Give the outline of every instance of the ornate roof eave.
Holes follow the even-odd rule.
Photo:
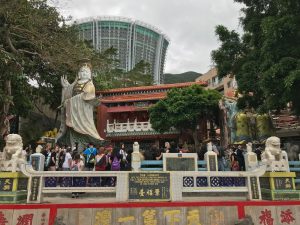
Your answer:
[[[207,82],[203,81],[199,80],[201,81],[193,82],[178,83],[172,84],[164,84],[149,86],[131,87],[123,88],[119,88],[106,90],[100,91],[96,91],[97,95],[102,94],[116,93],[120,93],[124,92],[124,93],[128,92],[137,91],[146,91],[164,89],[179,88],[191,86],[191,85],[196,84],[206,87],[207,86]]]

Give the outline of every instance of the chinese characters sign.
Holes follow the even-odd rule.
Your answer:
[[[57,209],[57,218],[60,218],[61,224],[73,224],[96,225],[109,225],[113,224],[124,225],[136,225],[140,224],[145,225],[232,225],[238,218],[237,212],[235,206],[219,206],[181,207],[168,207],[138,207],[116,208],[73,209]],[[83,209],[85,213],[80,213]],[[80,223],[79,221],[85,221]]]
[[[300,224],[298,220],[298,216],[297,211],[300,210],[300,206],[250,206],[246,206],[245,208],[245,212],[246,214],[251,216],[254,223],[254,224],[261,225],[296,225]]]
[[[217,169],[216,160],[216,156],[212,155],[210,155],[208,156],[209,164],[209,170],[212,171],[216,171]]]
[[[275,189],[291,189],[289,190],[293,189],[293,182],[291,177],[274,177],[276,178],[272,178],[274,179],[274,183]]]
[[[0,191],[12,191],[13,185],[13,179],[11,178],[0,178]]]
[[[129,173],[129,199],[132,200],[169,200],[170,198],[170,174],[168,173]]]
[[[49,216],[50,210],[48,209],[23,209],[7,210],[9,209],[1,210],[0,208],[0,225],[48,225],[49,223]]]
[[[30,201],[36,201],[39,193],[37,192],[39,192],[40,178],[41,177],[32,177],[31,184],[31,190],[30,197]]]
[[[250,177],[250,183],[251,189],[252,199],[259,199],[259,191],[258,186],[257,177]]]

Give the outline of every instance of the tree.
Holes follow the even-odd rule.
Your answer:
[[[103,90],[105,89],[121,87],[122,84],[121,79],[124,75],[124,72],[120,69],[119,68],[119,60],[116,59],[117,53],[117,49],[110,47],[101,53],[99,52],[95,52],[93,59],[94,63],[93,62],[94,83],[96,90]]]
[[[46,104],[49,104],[52,108],[56,108],[60,103],[60,97],[61,93],[60,80],[60,75],[69,75],[69,77],[74,78],[78,67],[78,60],[92,55],[92,51],[79,41],[75,28],[65,24],[64,20],[58,13],[54,7],[48,6],[45,0],[36,0],[32,1],[22,0],[0,0],[0,102],[0,132],[2,136],[7,130],[7,115],[12,114],[26,116],[33,106],[34,100],[38,98],[43,98]]]
[[[157,102],[154,106],[150,107],[149,111],[150,115],[150,120],[153,128],[158,131],[162,133],[168,131],[172,126],[182,131],[187,132],[191,134],[194,140],[195,145],[198,146],[199,142],[196,129],[201,121],[212,120],[216,120],[216,114],[218,110],[218,103],[221,98],[221,94],[214,90],[206,90],[202,87],[198,85],[194,85],[184,88],[175,88],[170,90],[167,94],[166,98]]]
[[[138,63],[137,63],[133,69],[126,73],[125,74],[124,79],[125,77],[125,83],[124,83],[126,87],[137,86],[145,86],[152,85],[153,83],[153,78],[151,74],[150,64],[149,63],[144,61],[145,60],[142,60]]]
[[[229,31],[226,27],[219,25],[216,29],[216,33],[221,43],[220,49],[212,51],[212,58],[216,65],[219,77],[223,77],[229,74],[235,75],[238,85],[238,91],[244,96],[238,99],[238,104],[239,108],[253,107],[259,111],[278,110],[285,108],[288,103],[292,103],[292,108],[296,113],[300,114],[300,102],[297,94],[300,87],[300,19],[299,15],[300,7],[300,2],[292,0],[266,0],[262,1],[250,0],[234,0],[245,5],[242,11],[244,15],[241,19],[241,24],[244,32],[241,37],[236,31]]]

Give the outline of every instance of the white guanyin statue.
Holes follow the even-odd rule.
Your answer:
[[[63,88],[62,93],[61,118],[61,124],[60,129],[56,138],[56,141],[61,144],[65,144],[73,147],[77,141],[83,145],[93,142],[94,144],[104,139],[102,139],[99,135],[96,128],[94,123],[93,114],[94,108],[99,102],[95,97],[95,88],[92,81],[91,65],[88,63],[83,63],[74,82],[71,85],[67,80],[65,76],[61,77],[61,83]]]

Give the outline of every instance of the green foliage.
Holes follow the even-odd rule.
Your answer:
[[[96,52],[93,56],[92,64],[94,65],[93,70],[94,76],[94,80],[93,80],[96,90],[103,90],[107,89],[121,86],[120,78],[122,78],[124,72],[120,69],[118,68],[119,66],[119,61],[115,59],[118,50],[112,47],[103,52],[103,53]]]
[[[100,57],[100,61],[99,59],[97,60],[103,63],[97,64],[96,68],[94,68],[94,75],[95,73],[94,83],[97,90],[101,90],[105,89],[114,88],[128,87],[137,86],[147,86],[153,84],[153,78],[151,74],[150,65],[149,63],[143,61],[143,60],[136,64],[134,68],[127,72],[122,71],[124,70],[119,69],[119,61],[115,59],[118,50],[111,47],[102,53],[103,54],[98,53]]]
[[[48,5],[46,0],[36,0],[32,1],[22,0],[0,0],[0,109],[0,133],[4,134],[7,127],[3,125],[8,114],[15,114],[21,116],[26,117],[34,105],[34,102],[43,99],[45,104],[49,104],[52,109],[57,109],[61,102],[61,88],[60,79],[62,75],[67,76],[70,83],[75,79],[80,65],[79,61],[86,58],[91,59],[95,74],[95,85],[98,90],[116,87],[122,87],[130,82],[123,82],[127,75],[132,83],[127,85],[140,85],[138,81],[140,75],[143,73],[146,81],[141,84],[150,84],[147,74],[149,74],[149,64],[142,62],[128,74],[118,69],[118,62],[115,57],[118,50],[111,48],[102,53],[96,52],[87,42],[79,41],[77,26],[68,26],[55,8]]]
[[[124,81],[125,87],[138,86],[148,86],[153,84],[153,78],[151,74],[150,64],[149,63],[142,60],[138,63],[137,63],[133,69],[126,73],[124,75],[125,80]]]
[[[149,110],[150,114],[150,118],[152,126],[155,130],[162,132],[168,131],[171,127],[175,127],[180,130],[188,130],[195,131],[197,126],[201,120],[206,119],[212,120],[215,119],[216,112],[218,111],[218,103],[221,98],[220,93],[214,90],[206,90],[202,87],[198,85],[194,85],[184,88],[175,88],[170,90],[167,95],[167,98],[159,101],[153,106]]]
[[[186,82],[190,82],[195,81],[195,79],[199,77],[201,74],[196,72],[190,71],[188,72],[187,72],[179,74],[172,74],[168,73],[164,74],[164,83],[166,84],[181,83]]]
[[[54,109],[60,104],[61,87],[59,78],[63,75],[67,75],[74,80],[78,66],[78,60],[91,56],[92,52],[83,42],[78,41],[76,29],[65,24],[63,19],[54,8],[47,5],[46,1],[42,0],[29,1],[23,0],[1,0],[0,15],[0,98],[1,112],[4,116],[11,113],[26,116],[32,108],[32,104],[35,99],[41,98]]]
[[[222,77],[228,74],[234,74],[237,80],[239,92],[244,96],[238,100],[239,107],[252,107],[261,111],[276,110],[285,108],[287,103],[292,102],[293,109],[299,114],[300,112],[300,102],[297,93],[300,87],[300,34],[299,30],[300,24],[300,19],[299,15],[300,7],[300,2],[292,0],[265,0],[263,1],[235,0],[245,5],[242,11],[245,15],[240,19],[244,32],[241,38],[235,31],[230,31],[226,28],[222,26],[217,26],[216,33],[221,43],[220,48],[212,52],[212,58],[216,64],[218,71],[218,75]]]

